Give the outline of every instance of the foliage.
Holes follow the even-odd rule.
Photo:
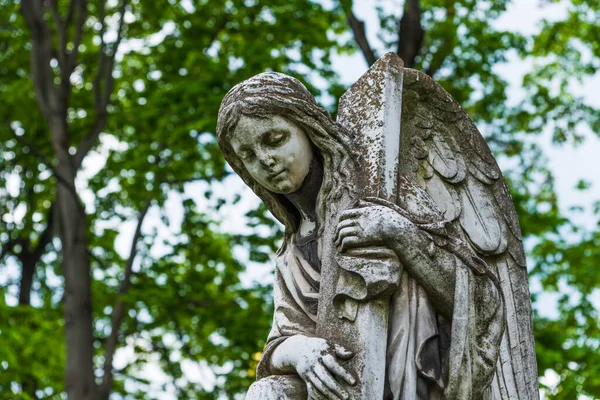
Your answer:
[[[104,129],[92,146],[99,151],[87,154],[77,178],[76,192],[86,211],[88,255],[91,264],[96,382],[101,397],[103,376],[113,374],[112,392],[149,400],[161,388],[147,380],[144,368],[158,363],[166,375],[162,388],[172,388],[180,398],[213,398],[242,391],[251,382],[256,364],[255,353],[263,347],[270,324],[270,288],[259,283],[241,285],[240,276],[247,267],[233,256],[231,242],[249,251],[249,259],[263,261],[274,249],[273,236],[230,236],[219,227],[218,210],[233,200],[212,194],[210,184],[229,175],[213,137],[219,101],[236,82],[267,69],[281,70],[301,78],[313,70],[335,83],[329,60],[329,49],[337,45],[331,38],[341,25],[338,17],[314,2],[298,1],[281,2],[209,1],[196,4],[169,1],[97,2],[84,2],[87,12],[74,70],[69,80],[66,121],[68,125],[69,152],[74,161],[95,125],[107,115]],[[45,231],[57,232],[53,221],[57,186],[63,183],[59,177],[53,135],[47,116],[40,112],[30,70],[31,32],[19,10],[28,4],[5,0],[0,3],[0,94],[0,148],[2,266],[3,274],[15,278],[3,283],[0,310],[0,391],[9,397],[35,398],[64,392],[65,348],[63,309],[65,285],[60,237],[41,243]],[[75,1],[46,2],[43,10],[57,55],[64,43],[67,55],[72,54],[77,29],[68,25],[71,6],[82,3]],[[183,373],[183,366],[192,364],[209,366],[217,376],[212,380]],[[15,305],[19,292],[28,291],[20,277],[28,268],[34,270],[32,296]],[[113,355],[111,341],[115,339],[123,350],[111,368],[104,367],[105,358]],[[106,88],[111,100],[105,109],[98,107],[97,94]],[[50,62],[59,93],[62,63]],[[139,235],[132,240],[118,231],[139,226]],[[253,216],[277,230],[272,219],[261,217],[265,210]],[[102,61],[116,51],[114,66]],[[120,44],[117,33],[122,16],[125,10]],[[61,27],[66,27],[66,45],[60,37]],[[311,20],[311,29],[306,29],[303,19]]]

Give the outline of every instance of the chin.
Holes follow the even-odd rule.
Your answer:
[[[276,186],[277,191],[281,194],[288,194],[292,193],[298,189],[290,182],[283,182]]]

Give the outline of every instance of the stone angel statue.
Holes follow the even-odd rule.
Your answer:
[[[257,369],[257,380],[249,389],[246,399],[429,399],[539,399],[527,274],[520,230],[513,203],[495,159],[474,124],[450,95],[423,72],[403,68],[401,60],[391,52],[378,61],[342,98],[336,122],[297,79],[277,72],[265,72],[232,87],[220,106],[217,130],[218,142],[227,161],[285,227],[285,239],[276,256],[273,326]]]

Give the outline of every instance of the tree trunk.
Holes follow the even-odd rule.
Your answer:
[[[19,285],[19,305],[26,306],[30,305],[31,291],[35,269],[37,261],[29,255],[21,258],[20,259],[22,266],[22,270],[21,277]]]
[[[87,224],[85,211],[76,194],[75,187],[75,180],[76,170],[73,165],[72,157],[68,152],[68,143],[64,143],[61,139],[67,137],[66,130],[66,121],[59,120],[51,124],[53,143],[58,163],[55,171],[62,176],[64,183],[59,184],[57,190],[57,199],[59,226],[58,231],[62,246],[63,266],[63,275],[65,280],[64,309],[67,355],[66,364],[65,383],[67,395],[70,400],[94,400],[96,395],[96,388],[93,370],[93,330],[90,265],[87,249]]]
[[[397,53],[404,62],[407,68],[413,68],[422,46],[425,33],[421,24],[421,15],[420,0],[408,0],[405,2],[404,13],[400,23],[398,46]]]
[[[47,246],[52,240],[54,233],[54,205],[52,205],[48,211],[47,220],[47,226],[39,237],[39,241],[34,249],[30,249],[32,243],[29,239],[22,243],[22,250],[18,257],[22,267],[21,277],[19,285],[19,305],[28,306],[31,304],[31,291],[37,265],[44,253]]]
[[[86,19],[87,0],[72,0],[71,5],[78,15],[74,21],[73,51],[68,52],[64,42],[56,48],[54,44],[54,33],[47,23],[46,16],[47,7],[54,7],[56,3],[37,0],[21,0],[21,12],[31,32],[32,45],[30,60],[32,80],[40,109],[48,124],[51,135],[51,140],[56,160],[55,172],[58,181],[56,203],[57,231],[62,247],[64,286],[64,310],[67,356],[66,360],[65,385],[69,400],[96,400],[97,396],[93,365],[94,354],[90,264],[88,256],[87,233],[87,222],[85,212],[76,192],[75,183],[77,168],[74,158],[69,152],[71,146],[67,121],[68,100],[71,88],[69,82],[69,78],[76,64],[82,30]],[[52,59],[58,55],[61,70],[60,85],[54,84],[56,76],[50,65]],[[69,29],[69,23],[65,25],[58,24],[59,34],[65,37]],[[124,15],[123,7],[120,16]]]
[[[61,220],[63,235],[61,235],[63,262],[63,270],[65,282],[64,308],[67,351],[67,360],[65,380],[68,399],[85,400],[92,399],[95,388],[93,369],[93,332],[90,267],[87,252],[86,221],[79,204],[72,199],[72,194],[63,189],[59,193],[59,201],[61,205]],[[78,210],[77,214],[70,211]]]

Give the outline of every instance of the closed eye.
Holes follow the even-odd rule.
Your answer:
[[[289,136],[288,132],[282,131],[271,131],[266,135],[265,136],[264,141],[265,145],[273,147],[283,144]]]

